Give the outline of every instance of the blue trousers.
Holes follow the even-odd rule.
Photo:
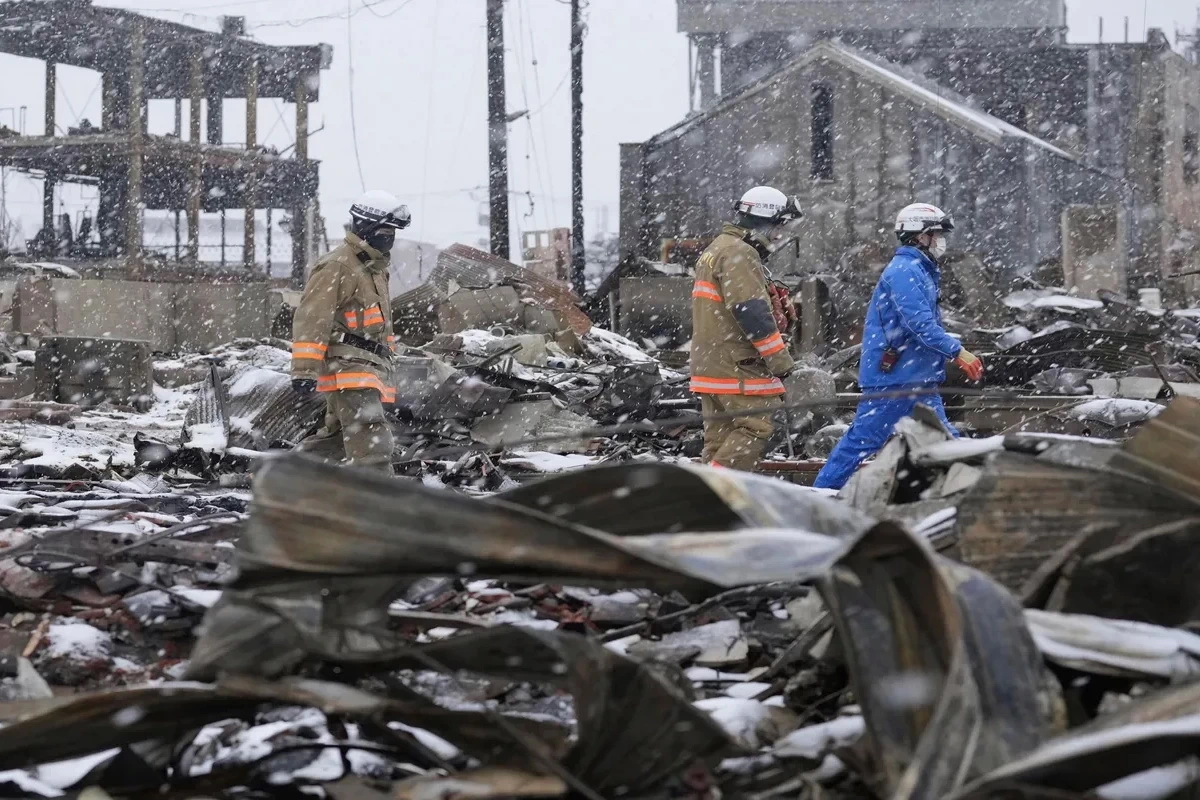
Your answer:
[[[898,421],[910,415],[917,404],[923,404],[931,408],[957,439],[959,433],[948,421],[940,394],[924,394],[919,396],[861,400],[857,408],[856,415],[849,429],[836,446],[814,484],[816,488],[840,489],[846,484],[863,460],[879,451],[892,435],[894,427]]]

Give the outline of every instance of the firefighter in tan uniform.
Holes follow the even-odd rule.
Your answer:
[[[795,316],[788,299],[785,310],[764,271],[764,261],[791,238],[794,226],[802,216],[795,200],[770,187],[755,187],[735,205],[736,224],[728,224],[697,261],[693,294],[693,336],[691,348],[691,391],[700,396],[704,423],[704,460],[712,465],[752,472],[756,466],[774,429],[773,414],[783,403],[785,388],[782,380],[796,368],[781,329]],[[761,409],[759,414],[740,414]]]
[[[323,428],[300,443],[299,450],[350,464],[391,472],[393,438],[383,405],[396,402],[391,373],[392,352],[395,348],[388,286],[391,251],[397,231],[410,225],[409,211],[387,192],[374,191],[365,193],[351,208],[351,226],[343,244],[318,260],[311,270],[293,326],[292,383],[299,392],[325,394],[327,408]]]

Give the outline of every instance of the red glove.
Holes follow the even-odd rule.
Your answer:
[[[968,378],[973,381],[977,381],[982,378],[984,371],[984,366],[982,361],[964,348],[960,350],[955,362]]]
[[[769,283],[767,287],[771,303],[774,320],[779,330],[785,334],[789,332],[796,320],[795,310],[786,289],[775,283]]]

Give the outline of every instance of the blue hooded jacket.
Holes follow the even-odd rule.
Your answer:
[[[917,247],[902,246],[883,272],[872,296],[865,318],[859,382],[861,389],[874,389],[938,385],[946,380],[946,361],[956,358],[962,345],[945,331],[938,306],[940,271],[935,261]],[[890,372],[883,371],[881,364],[886,350],[889,346],[900,355]]]

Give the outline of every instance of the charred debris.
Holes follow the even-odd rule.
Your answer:
[[[1200,400],[1193,397],[1197,324],[1191,316],[1039,290],[1012,295],[996,309],[1007,323],[962,327],[992,366],[982,392],[951,386],[951,408],[974,437],[955,441],[921,408],[837,498],[803,486],[808,461],[786,458],[783,439],[758,476],[694,466],[698,426],[680,351],[653,348],[600,328],[561,285],[459,245],[444,252],[427,285],[394,300],[399,331],[396,480],[320,463],[286,451],[320,422],[320,402],[298,403],[290,387],[286,341],[246,340],[167,360],[133,344],[62,336],[7,353],[9,381],[29,381],[33,395],[4,405],[0,436],[6,467],[0,508],[0,792],[11,797],[418,798],[498,797],[1011,798],[1184,797],[1195,791],[1200,599],[1191,575],[1200,516]],[[855,401],[851,350],[805,367],[793,390],[793,449],[817,457]]]

